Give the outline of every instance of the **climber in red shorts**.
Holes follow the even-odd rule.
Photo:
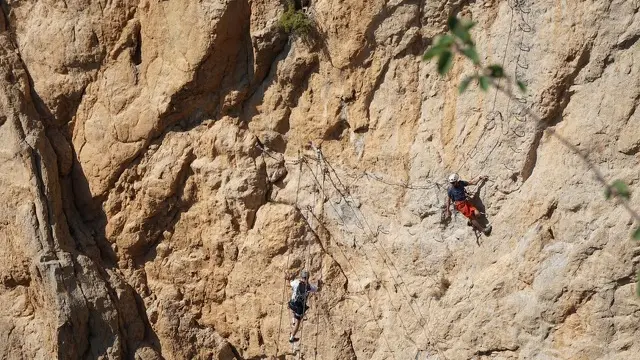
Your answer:
[[[452,201],[453,201],[455,208],[466,217],[467,217],[474,228],[486,234],[489,234],[491,230],[491,226],[489,223],[485,228],[479,223],[477,218],[480,214],[476,207],[467,199],[467,195],[465,189],[466,185],[475,185],[481,180],[486,180],[487,176],[480,176],[468,182],[460,179],[458,174],[454,173],[449,176],[449,182],[451,185],[448,189],[447,193],[448,193],[447,201],[445,210],[445,214],[448,218],[450,215],[450,206]]]

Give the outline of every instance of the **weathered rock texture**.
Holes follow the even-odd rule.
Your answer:
[[[315,30],[306,38],[288,37],[277,25],[287,3],[283,0],[0,1],[0,257],[0,359],[93,359],[290,358],[285,273],[307,268],[326,285],[312,300],[299,347],[304,357],[327,359],[635,359],[640,350],[640,302],[634,294],[639,251],[629,239],[633,219],[621,208],[603,198],[602,187],[580,159],[547,132],[551,128],[581,149],[608,179],[624,179],[636,194],[640,183],[640,14],[638,1],[450,1],[304,0]],[[419,57],[453,13],[476,20],[474,32],[483,62],[503,64],[508,73],[528,83],[529,92],[512,99],[499,92],[482,93],[475,86],[460,96],[456,84],[473,69],[461,60],[444,79]],[[491,179],[476,190],[495,229],[490,237],[476,237],[459,214],[450,225],[441,223],[447,173],[458,170],[465,179],[484,173]],[[522,109],[530,109],[544,120],[537,125]],[[322,158],[307,144],[322,145]],[[637,194],[630,204],[640,207]]]

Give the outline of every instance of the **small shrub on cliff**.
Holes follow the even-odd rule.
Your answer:
[[[313,24],[311,20],[304,12],[300,10],[296,10],[294,3],[290,1],[288,4],[287,10],[284,12],[279,21],[279,25],[286,33],[294,35],[303,37],[309,35],[313,28]]]

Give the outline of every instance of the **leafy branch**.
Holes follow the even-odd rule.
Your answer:
[[[304,37],[310,34],[313,29],[313,22],[303,11],[295,9],[295,5],[293,1],[288,1],[287,10],[284,12],[279,20],[279,25],[286,33],[291,34],[298,36]]]
[[[508,81],[506,87],[500,84],[500,80],[504,78],[508,79],[502,66],[497,64],[491,64],[487,66],[482,65],[472,37],[470,31],[476,25],[472,21],[451,17],[448,21],[448,32],[437,37],[435,43],[423,54],[423,60],[429,61],[437,58],[437,70],[440,75],[445,75],[452,68],[454,55],[458,54],[467,59],[474,65],[475,72],[462,80],[458,88],[460,93],[464,92],[472,81],[476,81],[481,90],[486,92],[491,86],[511,98],[515,96],[511,89],[513,83]],[[640,215],[630,206],[629,201],[631,192],[627,184],[621,180],[616,180],[612,182],[607,181],[602,173],[579,148],[553,130],[547,129],[550,134],[577,155],[594,174],[598,182],[604,186],[604,192],[606,199],[612,199],[626,210],[636,223],[640,224]],[[523,111],[541,128],[545,127],[542,118],[528,108],[523,106]],[[515,83],[521,92],[526,92],[526,85],[521,81],[515,78]],[[640,241],[640,225],[632,233],[632,239]],[[640,297],[640,270],[637,275],[636,292]]]

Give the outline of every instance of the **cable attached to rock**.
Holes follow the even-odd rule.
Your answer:
[[[282,321],[284,306],[285,301],[286,303],[286,296],[287,280],[285,277],[284,281],[282,295],[282,299],[279,324],[278,333],[276,340],[276,358],[279,354],[279,345],[281,333]],[[283,272],[284,273],[288,270],[291,251],[288,251],[287,254],[287,258],[286,265]],[[288,239],[285,239],[285,244],[287,251],[288,249]]]
[[[349,190],[344,184],[330,162],[325,158],[320,150],[314,147],[316,151],[316,158],[303,155],[299,151],[297,160],[286,163],[298,165],[298,182],[296,188],[295,202],[294,206],[305,221],[315,238],[321,243],[321,239],[315,231],[312,225],[299,206],[300,190],[303,172],[302,166],[307,167],[314,182],[314,206],[316,202],[316,194],[319,185],[323,204],[328,198],[325,185],[325,179],[328,179],[332,186],[352,212],[359,229],[369,233],[376,240],[381,231],[379,226],[374,232],[362,210],[355,208],[347,196],[352,197]],[[406,289],[407,285],[399,271],[384,248],[380,250],[373,241],[374,246],[381,257],[391,276],[395,289],[400,288],[404,296],[411,298]],[[404,183],[393,183],[371,173],[365,172],[364,177],[389,185],[411,189],[428,189],[441,186],[438,182],[424,186],[417,186]],[[387,293],[392,310],[398,313],[397,315],[405,334],[405,338],[417,347],[416,343],[408,335],[407,326],[399,313],[400,308],[396,309],[393,305],[391,292],[374,271],[373,275],[377,282],[381,284]],[[363,288],[363,292],[374,317],[374,322],[385,342],[392,357],[396,359],[395,353],[390,346],[389,341],[384,334],[384,330],[377,322],[372,300],[367,291]],[[408,304],[413,314],[421,319],[416,322],[422,329],[427,339],[433,342],[426,333],[423,322],[426,322],[420,310],[415,311],[409,299]],[[321,183],[310,165],[309,160],[316,162],[324,179]],[[338,247],[357,278],[359,283],[363,283],[355,267],[343,251]],[[330,234],[323,221],[317,217],[312,209],[308,209],[309,214]],[[329,202],[344,227],[348,229],[347,222],[339,211]],[[300,346],[302,346],[302,339],[304,331],[304,318],[306,311],[306,297],[303,309],[303,320],[301,327]],[[315,352],[317,356],[317,343],[319,320],[316,307],[316,341]],[[308,242],[305,250],[306,256],[305,262],[309,268],[310,251]],[[269,156],[279,161],[276,157],[270,154],[268,150],[258,145],[256,146]],[[373,271],[373,262],[364,251],[363,254]],[[278,334],[279,340],[281,329],[282,310]],[[393,275],[389,261],[395,270],[397,275]],[[436,347],[437,351],[445,358],[440,349]],[[287,259],[287,270],[289,261],[289,253]],[[282,293],[286,291],[286,283]],[[279,353],[279,347],[277,347],[277,356]],[[298,356],[302,356],[301,349]],[[354,237],[354,246],[356,245]],[[401,282],[404,287],[400,286]]]
[[[302,349],[304,333],[304,328],[305,318],[307,307],[306,307],[308,296],[305,296],[303,303],[302,322],[300,326],[299,351],[299,359],[302,359]],[[305,269],[311,269],[310,250],[310,243],[311,242],[307,241],[305,247]],[[315,207],[316,199],[317,185],[314,182],[313,191],[313,201],[312,203]],[[313,225],[312,225],[307,218],[307,224],[309,228],[313,229]],[[310,208],[306,210],[311,213],[314,211]],[[301,210],[299,209],[300,213],[302,214]],[[300,164],[300,170],[302,167]],[[321,240],[318,238],[319,242]]]
[[[372,300],[363,285],[361,292],[366,296],[368,306],[371,311],[374,323],[384,341],[387,348],[393,359],[398,359],[395,355],[394,351],[391,347],[388,339],[384,334],[384,330],[378,323],[376,314],[374,309]],[[339,249],[342,255],[352,269],[357,279],[360,284],[364,283],[361,278],[356,269],[342,249],[338,246],[337,248]],[[319,220],[317,216],[313,213],[310,213],[326,231],[332,236],[329,230],[323,222]],[[318,241],[320,241],[320,238],[315,231],[311,229],[312,232]],[[348,277],[346,273],[343,273],[348,282]],[[376,276],[376,281],[380,282],[380,281],[374,273],[375,278]],[[325,250],[332,258],[334,257]],[[309,224],[306,218],[307,225]],[[333,260],[339,264],[335,259]]]
[[[425,337],[429,341],[433,343],[433,339],[428,334],[423,323],[427,322],[419,309],[416,312],[411,303],[411,296],[409,295],[407,286],[399,271],[382,245],[379,246],[383,249],[381,251],[377,245],[377,239],[379,233],[373,231],[366,218],[360,209],[356,210],[345,197],[345,193],[350,193],[348,189],[344,188],[340,192],[336,187],[336,189],[350,208],[357,220],[357,214],[359,213],[362,218],[362,222],[365,223],[370,234],[376,241],[372,242],[375,249],[382,258],[383,262],[387,268],[394,284],[395,289],[400,288],[403,294],[406,298],[406,301],[414,316],[421,318],[417,322],[420,326]],[[323,160],[331,171],[336,178],[338,183],[344,186],[337,173],[333,167],[324,156],[318,157]],[[390,262],[395,270],[400,281],[404,287],[400,286],[389,265]],[[389,290],[383,285],[388,294],[390,300],[391,302],[391,295]],[[373,270],[373,266],[365,252],[365,256]],[[404,325],[402,318],[398,313],[398,317]],[[336,183],[331,181],[332,185],[335,187]],[[440,349],[436,347],[436,350],[440,352]],[[321,152],[318,148],[316,151]],[[364,227],[360,228],[364,230]]]
[[[396,308],[392,299],[391,291],[389,289],[375,272],[373,263],[371,259],[366,252],[362,252],[362,253],[367,261],[377,282],[380,283],[386,292],[391,306],[391,309],[397,313],[397,317],[401,324],[404,334],[405,339],[412,343],[413,345],[417,347],[417,344],[411,338],[408,333],[408,327],[399,313],[400,308]],[[331,169],[336,177],[336,180],[339,184],[343,184],[340,180],[336,172],[330,165],[322,155],[321,157],[327,165],[326,168]],[[344,189],[343,193],[336,188],[336,182],[330,180],[330,181],[334,187],[334,189],[344,197],[344,193],[348,193],[348,189]],[[349,202],[349,200],[343,197],[343,199],[351,209],[351,210],[356,217],[358,213]],[[360,214],[363,218],[364,223],[366,223],[367,227],[372,234],[374,233],[366,220],[361,212]],[[340,213],[334,208],[334,210],[343,223],[346,224],[346,222]],[[366,292],[368,302],[372,309],[372,312],[375,317],[375,313],[373,310],[372,302],[370,298]],[[354,266],[350,262],[343,252],[343,255],[347,261],[351,266],[358,277],[357,273]],[[358,227],[366,232],[365,226]],[[328,171],[326,172],[329,173],[329,179],[332,173]],[[313,170],[309,167],[309,169],[313,175]],[[316,177],[314,173],[314,179],[318,180],[317,179],[317,175]],[[326,228],[327,227],[323,225]],[[395,284],[395,278],[394,281]]]

